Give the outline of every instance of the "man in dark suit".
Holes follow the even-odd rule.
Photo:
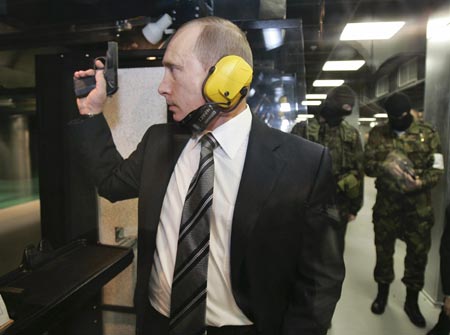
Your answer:
[[[98,188],[99,194],[114,202],[139,196],[138,259],[135,298],[138,334],[215,334],[219,335],[238,334],[289,335],[325,334],[341,292],[344,270],[342,250],[339,246],[337,217],[333,201],[334,184],[328,152],[321,146],[268,127],[253,116],[245,101],[246,88],[241,91],[242,97],[213,117],[205,129],[193,133],[179,122],[193,111],[201,110],[210,99],[205,92],[205,80],[209,81],[222,56],[233,55],[240,57],[251,67],[252,54],[244,33],[229,21],[212,16],[192,21],[180,28],[170,41],[163,59],[165,73],[158,92],[164,96],[176,123],[151,126],[135,151],[125,160],[117,152],[106,122],[101,113],[105,100],[105,83],[100,70],[96,72],[97,87],[87,97],[76,100],[83,119],[72,123],[72,132],[78,141],[80,154]],[[180,225],[184,212],[183,206],[190,182],[195,173],[203,147],[198,143],[211,134],[220,146],[213,150],[214,178],[213,199],[209,216],[210,232],[206,303],[202,320],[204,329],[178,331],[172,327],[175,312],[170,308],[173,301],[177,253]],[[182,319],[204,302],[200,296],[196,302],[187,303]],[[75,72],[76,79],[94,75],[93,70]]]
[[[446,221],[443,234],[442,235],[440,247],[440,265],[441,279],[442,287],[444,295],[444,300],[441,312],[438,321],[434,327],[426,335],[448,335],[450,332],[450,226],[449,222],[450,220],[450,205],[448,205],[446,209]]]

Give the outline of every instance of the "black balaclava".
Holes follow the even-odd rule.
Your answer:
[[[324,102],[323,108],[321,109],[320,114],[331,127],[339,125],[342,121],[344,117],[350,115],[352,111],[355,101],[355,95],[352,89],[346,85],[342,85],[335,88],[328,92],[326,100]]]
[[[411,110],[411,106],[409,98],[405,94],[401,93],[394,93],[386,99],[384,106],[386,111],[388,115],[390,125],[393,130],[400,131],[404,131],[409,128],[413,120],[413,117],[410,112]],[[405,116],[402,117],[402,113],[408,112]]]

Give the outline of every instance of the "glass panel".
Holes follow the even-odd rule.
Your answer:
[[[303,44],[303,34],[300,20],[270,20],[266,21],[254,21],[243,24],[236,23],[247,33],[248,39],[252,48],[254,60],[254,77],[247,101],[252,111],[267,124],[272,127],[288,132],[292,128],[299,113],[306,114],[307,110],[301,103],[305,96],[305,74]]]

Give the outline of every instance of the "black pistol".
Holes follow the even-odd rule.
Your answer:
[[[104,65],[104,75],[106,82],[106,90],[107,96],[113,95],[118,89],[118,47],[117,42],[112,41],[108,42],[108,47],[107,52],[105,57],[97,57],[94,61],[94,69],[97,69],[95,65],[95,60],[100,60]],[[92,90],[96,87],[96,83],[95,76],[88,76],[90,77],[78,78],[74,78],[74,88],[75,94],[77,98],[81,98],[87,96],[91,90]]]

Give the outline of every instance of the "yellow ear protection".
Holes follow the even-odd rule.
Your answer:
[[[199,133],[205,130],[214,118],[221,113],[231,112],[244,98],[249,90],[252,79],[252,67],[240,57],[233,55],[222,57],[211,69],[203,83],[203,95],[207,103],[201,106],[197,109],[186,115],[180,122],[183,126],[190,128],[194,133]]]
[[[253,70],[249,64],[241,57],[234,55],[229,55],[220,59],[209,71],[209,73],[203,84],[203,96],[207,102],[216,104],[225,111],[232,111],[246,95],[248,93],[252,79]]]

